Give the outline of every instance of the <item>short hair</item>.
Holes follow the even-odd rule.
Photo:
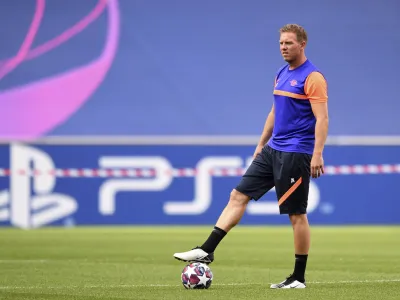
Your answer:
[[[297,41],[300,42],[305,41],[306,43],[308,39],[307,34],[304,28],[301,26],[297,24],[287,24],[281,28],[279,29],[280,34],[287,32],[295,33],[297,38]]]

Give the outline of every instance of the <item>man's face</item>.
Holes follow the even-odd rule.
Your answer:
[[[305,42],[299,43],[297,40],[296,34],[291,32],[282,32],[280,38],[280,50],[284,60],[289,63],[295,61],[301,54],[301,53],[304,48],[305,44]]]

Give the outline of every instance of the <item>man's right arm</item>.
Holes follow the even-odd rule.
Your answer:
[[[257,154],[261,152],[261,151],[264,146],[268,141],[271,138],[273,130],[275,117],[275,112],[274,105],[273,105],[269,114],[266,120],[263,131],[261,135],[260,139],[253,156],[253,160],[257,155]]]

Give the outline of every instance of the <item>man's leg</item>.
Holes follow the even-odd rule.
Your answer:
[[[305,282],[305,273],[308,255],[309,250],[310,246],[310,230],[307,215],[305,214],[294,214],[289,216],[290,220],[292,224],[294,236],[295,261],[295,265],[293,275],[297,280],[301,282]]]
[[[285,280],[280,283],[271,285],[271,288],[305,288],[305,273],[310,243],[310,233],[308,221],[306,213],[308,201],[309,183],[309,169],[311,156],[306,154],[282,152],[277,151],[274,167],[274,176],[276,180],[275,184],[278,198],[278,203],[281,214],[288,214],[293,228],[294,237],[295,259],[295,263],[294,272]]]
[[[208,238],[205,242],[200,248],[206,252],[209,253],[213,253],[220,242],[224,237],[233,227],[239,223],[246,209],[248,203],[251,198],[235,189],[231,192],[229,201],[227,205],[221,214],[213,230]]]
[[[229,201],[227,205],[220,216],[216,224],[216,226],[220,228],[226,232],[229,232],[233,227],[239,223],[244,213],[248,203],[251,198],[235,189],[231,192]]]
[[[269,147],[265,147],[262,151],[253,161],[249,167],[236,188],[231,192],[229,201],[218,220],[210,235],[201,247],[197,247],[189,251],[180,253],[175,253],[174,257],[179,260],[190,262],[191,261],[210,263],[214,260],[214,251],[225,236],[233,227],[239,223],[246,209],[248,202],[252,199],[258,200],[269,190],[274,186],[274,181],[272,173],[272,163]]]
[[[233,227],[239,223],[246,209],[248,203],[251,198],[248,196],[234,189],[231,193],[229,201],[220,216],[214,228],[208,238],[201,247],[197,247],[189,251],[181,253],[175,253],[174,256],[176,259],[189,262],[190,261],[195,261],[210,264],[214,259],[214,252],[218,245],[225,236]]]

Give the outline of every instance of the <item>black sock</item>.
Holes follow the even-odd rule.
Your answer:
[[[308,255],[303,255],[295,254],[295,265],[293,274],[296,280],[303,282],[305,281],[305,273]]]
[[[225,236],[227,233],[223,230],[215,226],[213,230],[208,238],[200,248],[205,251],[205,252],[210,253],[214,252],[216,248],[221,241]]]

